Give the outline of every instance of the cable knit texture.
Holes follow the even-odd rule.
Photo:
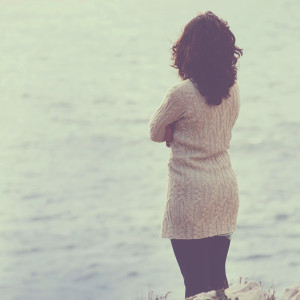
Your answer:
[[[168,165],[169,171],[168,190],[161,230],[160,237],[172,239],[196,239],[234,232],[236,228],[236,223],[239,204],[238,188],[236,176],[232,168],[228,151],[231,138],[231,132],[238,116],[240,104],[238,84],[236,83],[230,88],[230,96],[222,101],[221,106],[207,105],[205,99],[194,85],[191,80],[187,79],[176,84],[169,89],[164,100],[150,120],[150,139],[156,142],[164,142],[166,133],[165,125],[174,123],[173,141],[171,143],[171,151]]]

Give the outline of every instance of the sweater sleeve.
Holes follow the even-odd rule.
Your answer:
[[[155,142],[164,142],[166,137],[166,126],[177,121],[183,117],[184,111],[184,107],[183,102],[175,91],[171,87],[167,93],[165,99],[157,110],[152,117],[149,124],[150,130],[150,139]]]

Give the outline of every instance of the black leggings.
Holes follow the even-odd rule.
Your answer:
[[[184,282],[186,288],[185,293],[186,298],[202,292],[206,292],[223,288],[228,288],[228,282],[226,276],[225,265],[228,251],[230,244],[230,240],[223,236],[207,237],[209,238],[187,240],[181,239],[171,239],[171,244],[181,272],[183,276]]]

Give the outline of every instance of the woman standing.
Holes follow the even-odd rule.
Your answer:
[[[168,91],[166,97],[151,119],[150,124],[150,139],[156,142],[162,142],[166,141],[166,145],[171,148],[169,163],[169,176],[167,200],[164,213],[160,237],[170,239],[172,247],[185,283],[185,297],[189,297],[202,292],[216,290],[219,299],[227,299],[223,289],[228,288],[225,266],[231,235],[236,229],[236,223],[239,204],[238,188],[236,176],[232,168],[228,151],[231,138],[231,132],[239,113],[239,90],[236,82],[237,60],[243,53],[241,49],[235,46],[235,38],[227,23],[209,11],[194,18],[186,25],[182,34],[172,48],[173,67],[177,68],[182,81],[171,87]]]

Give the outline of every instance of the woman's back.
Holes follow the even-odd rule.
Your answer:
[[[223,99],[222,104],[218,105],[208,105],[205,99],[200,93],[191,80],[187,79],[180,82],[169,89],[167,96],[156,116],[154,116],[150,125],[150,131],[152,140],[160,142],[161,124],[165,123],[162,116],[165,110],[168,106],[168,113],[165,115],[166,119],[173,118],[179,118],[174,124],[174,129],[173,140],[171,144],[171,153],[169,165],[178,173],[182,173],[181,168],[190,168],[196,171],[228,167],[230,162],[227,151],[229,148],[231,137],[231,132],[238,116],[240,104],[238,84],[234,84],[230,90],[230,95],[227,99]]]
[[[150,124],[150,136],[153,141],[160,142],[165,141],[165,128],[167,124],[173,123],[174,129],[170,158],[168,163],[169,171],[169,179],[167,201],[164,214],[161,234],[162,238],[196,239],[235,231],[237,213],[239,204],[237,180],[235,173],[232,168],[228,152],[231,136],[231,132],[239,113],[239,91],[236,83],[231,87],[229,97],[223,100],[220,105],[209,105],[189,78],[176,84],[169,89],[165,99],[152,118]]]

